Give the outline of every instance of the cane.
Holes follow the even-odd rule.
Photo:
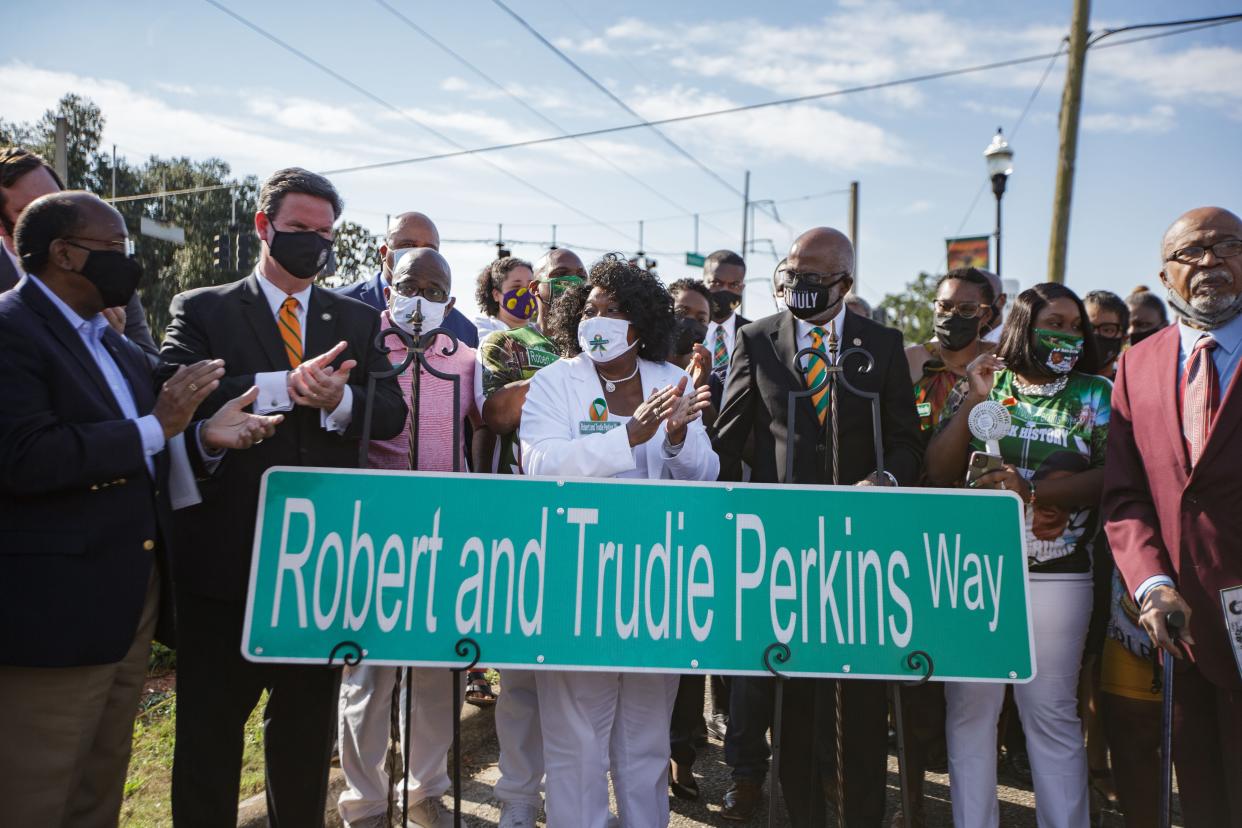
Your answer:
[[[1173,773],[1172,745],[1173,727],[1174,657],[1172,653],[1162,650],[1163,681],[1161,757],[1161,778],[1159,820],[1160,828],[1171,828],[1172,779]],[[1180,630],[1185,626],[1185,617],[1183,612],[1176,610],[1166,614],[1165,622],[1171,639],[1175,645],[1179,640]]]

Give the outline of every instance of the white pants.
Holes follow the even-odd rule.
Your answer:
[[[1077,699],[1079,672],[1092,605],[1092,582],[1088,579],[1030,579],[1032,627],[1038,675],[1030,683],[1014,685],[1015,699],[1026,738],[1036,797],[1036,812],[1039,828],[1087,828],[1089,820],[1086,755]],[[946,683],[947,718],[946,724],[953,818],[956,828],[992,828],[1000,823],[997,791],[997,726],[1006,690],[1003,684]]]
[[[501,675],[502,688],[495,711],[495,725],[499,747],[499,763],[500,778],[494,789],[495,796],[502,803],[528,804],[538,809],[541,803],[541,790],[544,773],[543,738],[541,731],[536,671],[506,668]]]
[[[669,724],[678,683],[677,674],[541,671],[536,675],[547,779],[546,809],[549,828],[605,828],[609,823],[608,771],[611,765],[621,827],[626,828],[664,828],[669,822],[668,764],[670,759]]]
[[[340,690],[339,731],[339,752],[346,785],[338,800],[339,813],[346,824],[387,812],[388,779],[385,765],[389,740],[391,696],[399,668],[404,678],[404,668],[363,665],[344,668]],[[445,668],[412,668],[412,682],[409,769],[404,783],[410,805],[429,797],[438,798],[448,791],[447,757],[452,741],[453,716],[460,715],[461,699],[453,699],[451,672]],[[405,694],[409,688],[403,688],[400,709],[402,740],[405,733]],[[402,795],[398,785],[396,792],[398,803]]]

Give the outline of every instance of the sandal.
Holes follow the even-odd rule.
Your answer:
[[[495,705],[497,701],[497,697],[486,677],[485,673],[472,671],[468,675],[468,680],[465,691],[465,701],[479,707],[489,707]]]

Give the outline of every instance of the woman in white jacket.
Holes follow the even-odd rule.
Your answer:
[[[715,480],[720,465],[700,418],[709,401],[709,389],[687,389],[687,373],[666,362],[674,329],[671,297],[655,277],[617,257],[606,257],[592,268],[588,284],[569,291],[555,304],[551,326],[566,357],[538,372],[532,380],[522,412],[521,438],[524,472],[534,476]],[[668,824],[669,723],[679,678],[674,674],[541,671],[537,679],[547,781],[546,809],[550,828],[605,828],[609,820],[608,773],[610,766],[623,828],[659,828]]]

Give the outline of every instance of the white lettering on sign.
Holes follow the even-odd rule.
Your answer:
[[[1001,578],[1004,558],[999,555],[992,555],[970,552],[963,558],[961,554],[961,535],[955,533],[953,558],[950,562],[948,550],[949,543],[945,533],[939,533],[937,538],[935,560],[933,564],[932,542],[929,533],[924,533],[925,554],[928,568],[932,604],[934,608],[940,608],[942,586],[947,587],[947,597],[950,608],[957,608],[959,593],[965,608],[971,611],[987,610],[987,596],[991,598],[991,619],[988,626],[990,632],[995,632],[999,621],[1001,594]],[[983,583],[986,577],[988,592],[984,594]],[[995,559],[995,572],[993,572],[993,559]]]

